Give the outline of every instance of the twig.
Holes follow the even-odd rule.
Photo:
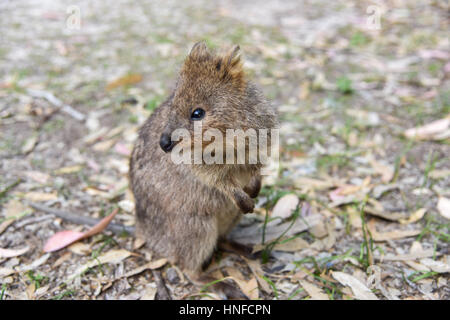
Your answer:
[[[51,208],[39,204],[33,203],[28,203],[29,206],[35,209],[52,214],[70,222],[81,225],[90,225],[92,226],[97,224],[101,220],[93,218],[72,213]],[[124,231],[130,234],[134,234],[135,228],[131,226],[126,226],[119,224],[111,223],[105,228],[117,234],[122,234]]]
[[[22,182],[22,179],[18,178],[20,179],[18,179],[14,182],[7,186],[1,191],[0,192],[0,198],[4,197],[9,191],[10,190]]]
[[[85,121],[86,116],[69,105],[65,104],[60,100],[53,95],[52,93],[44,91],[32,89],[27,89],[28,94],[29,94],[34,97],[39,98],[43,98],[50,102],[52,104],[61,110],[77,120],[81,121]]]

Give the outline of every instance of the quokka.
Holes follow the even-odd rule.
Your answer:
[[[191,144],[195,141],[193,125],[200,121],[204,131],[213,128],[225,134],[227,129],[275,129],[278,124],[276,111],[265,98],[259,88],[249,80],[244,71],[238,45],[223,53],[211,52],[202,41],[194,45],[183,64],[174,89],[169,96],[152,114],[141,127],[130,161],[130,181],[136,204],[136,230],[137,236],[144,239],[148,248],[155,254],[166,258],[183,269],[192,280],[201,282],[201,267],[211,257],[219,239],[224,237],[236,224],[243,214],[250,212],[254,209],[254,200],[261,188],[261,162],[253,163],[235,164],[175,164],[171,158],[171,152],[179,141],[172,140],[172,133],[179,128],[187,130],[192,135]],[[209,144],[202,141],[202,149]]]

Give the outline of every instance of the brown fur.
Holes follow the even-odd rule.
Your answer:
[[[216,128],[223,132],[227,129],[272,128],[276,126],[276,113],[267,102],[257,87],[246,78],[237,46],[222,54],[211,53],[203,42],[195,44],[183,65],[175,89],[164,103],[158,107],[140,129],[130,163],[130,180],[136,203],[137,222],[136,226],[137,234],[145,239],[148,246],[155,254],[166,257],[192,275],[199,274],[202,264],[211,256],[219,238],[225,236],[239,220],[242,214],[253,210],[254,203],[251,198],[256,197],[261,186],[260,164],[251,165],[205,164],[193,165],[181,164],[177,165],[172,162],[170,153],[165,153],[158,144],[163,133],[169,134],[178,128],[186,128],[193,134],[193,121],[189,118],[193,110],[200,107],[206,111],[206,115],[202,122],[203,129]]]

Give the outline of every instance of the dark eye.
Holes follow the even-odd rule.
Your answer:
[[[191,115],[191,119],[194,120],[194,121],[203,119],[205,115],[205,111],[203,109],[199,108],[198,108],[194,110]]]

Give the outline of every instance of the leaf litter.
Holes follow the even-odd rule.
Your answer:
[[[344,2],[282,3],[293,8],[283,13],[264,5],[256,12],[252,1],[242,3],[243,10],[236,10],[231,3],[221,3],[218,11],[203,0],[195,0],[191,4],[178,4],[179,15],[168,16],[170,3],[145,3],[139,9],[124,3],[95,7],[85,23],[93,28],[81,28],[77,36],[61,39],[60,30],[45,19],[39,22],[44,28],[28,28],[29,24],[10,3],[2,13],[17,27],[15,32],[5,32],[4,36],[11,45],[2,52],[1,66],[6,76],[0,84],[1,157],[0,204],[0,280],[5,286],[6,299],[156,299],[160,294],[153,271],[160,271],[172,298],[185,298],[198,291],[186,278],[170,284],[166,271],[173,266],[164,259],[153,258],[143,243],[104,228],[110,219],[107,214],[117,208],[115,222],[134,227],[134,201],[127,190],[128,159],[139,126],[167,94],[175,73],[168,65],[178,65],[192,43],[204,38],[204,30],[211,26],[207,41],[213,46],[240,44],[245,55],[246,67],[279,111],[282,125],[280,171],[277,176],[265,178],[255,213],[247,215],[230,235],[230,239],[248,248],[249,256],[236,252],[215,255],[217,276],[229,275],[240,290],[253,299],[450,299],[447,283],[449,228],[449,146],[448,49],[448,31],[442,28],[446,10],[438,3],[432,6],[422,1],[401,5],[402,15],[397,14],[389,1],[382,18],[382,32],[370,30],[360,23],[367,14],[364,5],[349,6]],[[53,215],[28,209],[30,202],[103,220],[94,232]],[[149,33],[134,32],[140,9],[152,16],[145,25]],[[43,5],[36,9],[44,18],[56,9],[64,16],[65,8],[53,8]],[[57,38],[52,55],[37,40]],[[186,35],[174,26],[192,25],[190,34]],[[89,50],[92,34],[98,41],[98,50]],[[25,35],[29,48],[24,50],[17,37]],[[118,23],[116,13],[124,10],[130,13]],[[111,31],[118,35],[118,41],[110,41]],[[202,15],[192,15],[192,7],[200,10]],[[15,57],[30,56],[19,63]],[[98,28],[97,20],[109,28]],[[429,23],[431,15],[438,23]],[[123,51],[124,45],[134,50]]]

